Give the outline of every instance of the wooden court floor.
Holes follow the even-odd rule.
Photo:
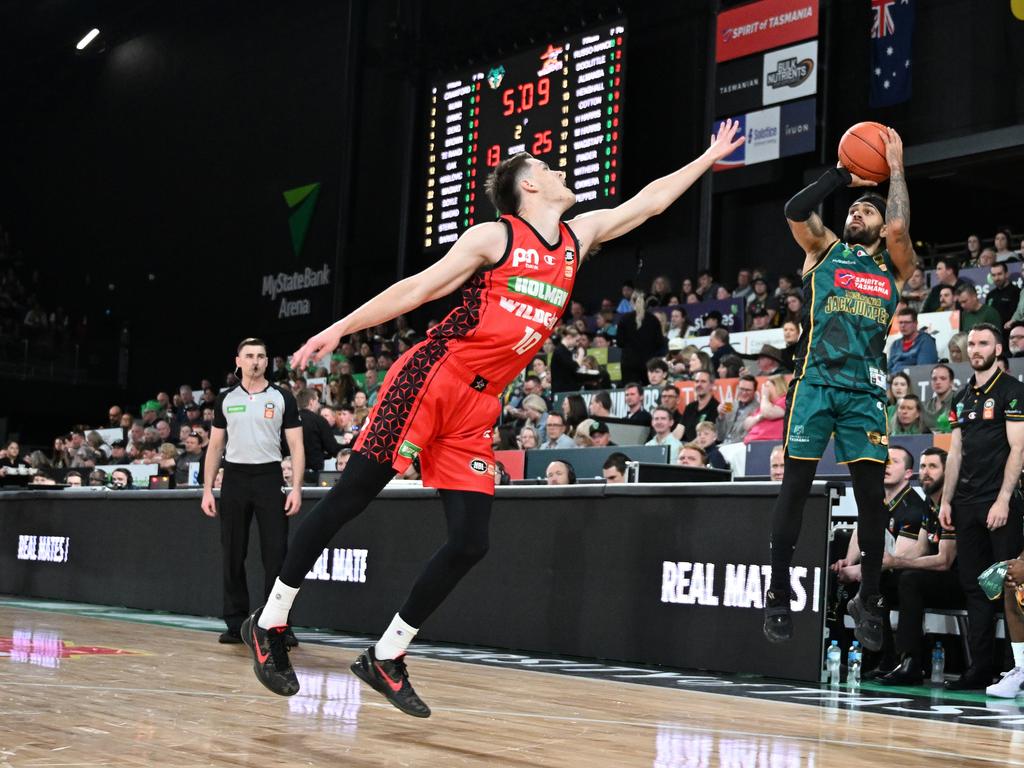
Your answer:
[[[413,683],[435,713],[422,721],[401,714],[346,671],[355,652],[306,642],[291,655],[304,689],[291,699],[275,697],[255,682],[243,647],[218,645],[210,632],[0,606],[0,766],[520,766],[607,766],[789,768],[824,766],[1024,766],[1024,732],[721,695],[409,657]]]

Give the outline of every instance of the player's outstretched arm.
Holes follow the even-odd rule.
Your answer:
[[[682,168],[650,183],[634,196],[617,207],[590,212],[575,218],[568,223],[578,237],[585,252],[594,246],[621,236],[634,229],[650,218],[661,213],[688,189],[719,160],[729,155],[744,142],[745,136],[735,137],[740,123],[728,120],[719,127],[717,134],[712,136],[709,148],[697,158]]]
[[[489,222],[472,227],[463,234],[442,259],[421,272],[399,281],[358,308],[308,340],[292,355],[292,368],[303,370],[310,360],[320,361],[338,346],[342,338],[352,333],[387,322],[418,307],[427,302],[449,294],[460,286],[479,268],[500,258],[506,247],[507,234],[505,226],[499,222]]]
[[[914,273],[916,259],[909,233],[909,221],[910,215],[908,191],[904,173],[902,140],[897,132],[891,128],[879,132],[885,146],[886,156],[890,171],[888,196],[886,206],[886,246],[897,272],[899,287]]]

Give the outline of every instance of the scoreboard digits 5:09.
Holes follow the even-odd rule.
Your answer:
[[[498,215],[484,193],[484,178],[500,161],[525,151],[567,174],[567,183],[577,194],[577,203],[571,214],[618,204],[621,172],[621,147],[625,69],[625,22],[616,21],[489,64],[484,70],[464,72],[432,84],[429,104],[428,161],[424,207],[424,249],[449,246],[472,224],[493,220]]]

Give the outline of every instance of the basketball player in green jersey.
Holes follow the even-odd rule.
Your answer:
[[[914,272],[915,258],[909,233],[909,202],[904,174],[902,140],[893,129],[881,131],[890,171],[888,200],[872,192],[860,196],[849,208],[841,241],[814,212],[826,196],[842,186],[867,187],[876,184],[853,175],[840,164],[788,201],[784,210],[793,236],[805,253],[803,269],[804,312],[802,337],[795,361],[795,374],[788,391],[785,421],[785,474],[773,513],[771,585],[766,595],[764,633],[771,642],[784,642],[792,637],[790,566],[802,523],[803,512],[818,462],[830,438],[834,433],[836,460],[849,465],[859,518],[858,537],[862,552],[862,584],[857,596],[849,603],[849,611],[856,624],[855,635],[869,651],[881,648],[883,609],[879,586],[886,522],[883,481],[888,452],[886,415],[887,363],[883,348],[904,281]]]

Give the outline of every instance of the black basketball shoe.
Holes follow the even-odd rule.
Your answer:
[[[241,644],[242,642],[240,631],[229,629],[219,635],[218,642],[222,644]]]
[[[288,658],[286,643],[286,635],[287,627],[276,627],[266,630],[258,626],[258,619],[262,608],[258,609],[243,622],[241,630],[242,640],[252,653],[254,662],[253,669],[260,682],[267,688],[278,695],[289,696],[296,694],[300,687],[297,678]]]
[[[369,646],[349,668],[354,674],[388,699],[397,708],[408,715],[424,718],[429,717],[431,713],[430,709],[418,696],[409,682],[407,669],[404,659],[404,654],[393,660],[379,660],[375,657],[374,646]]]
[[[288,650],[293,649],[299,646],[299,642],[290,626],[285,629],[285,643]]]
[[[765,600],[763,633],[770,642],[777,643],[787,642],[793,638],[793,627],[790,604],[795,595],[788,589],[785,594],[778,595],[770,588],[765,595]]]
[[[849,601],[847,608],[849,614],[855,623],[854,635],[864,648],[871,651],[879,651],[883,643],[884,604],[880,595],[863,602],[860,592],[854,598]]]

